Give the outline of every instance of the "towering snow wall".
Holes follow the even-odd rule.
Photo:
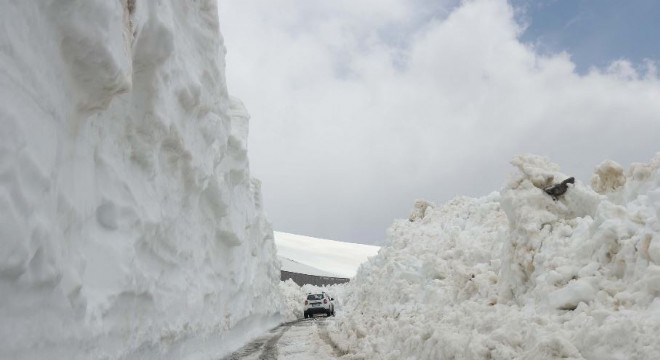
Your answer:
[[[649,164],[634,164],[626,171],[618,164],[607,161],[598,166],[589,186],[579,181],[555,201],[541,189],[568,178],[557,165],[541,157],[530,155],[515,157],[516,174],[502,191],[479,199],[459,198],[437,208],[426,202],[418,202],[410,220],[396,221],[390,230],[390,243],[360,269],[346,291],[346,315],[340,317],[331,334],[335,342],[359,359],[660,359],[660,344],[657,340],[660,329],[660,157],[659,153]]]
[[[216,1],[68,0],[22,1],[4,0],[0,6],[0,258],[0,359],[181,358],[218,356],[230,346],[230,341],[277,320],[280,304],[278,292],[279,272],[271,228],[262,214],[259,182],[250,177],[246,152],[248,117],[241,103],[228,97],[224,74],[224,47],[219,31]]]

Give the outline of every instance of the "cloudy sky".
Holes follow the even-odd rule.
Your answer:
[[[227,75],[230,94],[242,99],[251,114],[249,153],[253,175],[262,180],[266,211],[276,230],[330,239],[371,244],[384,244],[387,228],[395,218],[406,218],[416,199],[425,199],[440,204],[460,195],[479,196],[501,189],[513,167],[508,163],[515,154],[530,152],[547,156],[580,181],[589,183],[593,168],[607,158],[625,165],[650,160],[660,149],[660,50],[659,2],[654,0],[511,0],[220,0],[221,29],[227,49]]]

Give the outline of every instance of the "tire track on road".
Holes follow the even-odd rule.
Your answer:
[[[287,330],[288,331],[291,327],[293,323],[289,323],[278,334],[272,337],[267,341],[261,354],[259,357],[259,360],[277,360],[279,355],[277,343]]]
[[[340,348],[330,337],[327,328],[327,322],[318,322],[317,324],[319,329],[318,330],[319,337],[328,345],[331,347],[336,357],[341,358],[349,353]]]
[[[300,319],[300,320],[283,324],[271,330],[267,336],[263,336],[256,339],[222,360],[274,360],[290,358],[299,359],[303,358],[310,359],[320,355],[319,359],[340,358],[348,354],[335,343],[329,335],[328,327],[328,319]],[[321,350],[323,354],[317,352]],[[284,336],[285,340],[281,340]]]
[[[269,336],[263,336],[254,340],[242,348],[223,358],[222,360],[238,360],[252,358],[257,352],[261,351],[261,353],[257,359],[262,360],[276,360],[278,357],[277,343],[287,330],[288,331],[295,322],[290,322],[281,325],[270,331],[270,333],[275,335]]]

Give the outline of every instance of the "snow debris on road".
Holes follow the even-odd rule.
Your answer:
[[[597,168],[592,183],[597,191],[578,181],[555,201],[542,190],[569,177],[547,159],[532,155],[517,156],[512,162],[518,171],[503,190],[478,199],[459,197],[440,207],[428,206],[412,220],[397,220],[389,230],[390,243],[360,268],[356,277],[347,286],[344,310],[331,327],[330,337],[355,359],[660,359],[660,220],[660,159],[659,155],[649,164],[634,164],[626,171],[617,163],[605,162]]]
[[[263,215],[260,182],[250,177],[247,153],[248,115],[241,102],[228,96],[224,71],[224,46],[219,30],[216,0],[182,1],[87,0],[83,1],[3,1],[0,22],[4,31],[0,37],[0,230],[0,359],[170,359],[209,358],[227,353],[280,321],[279,269],[271,227]]]

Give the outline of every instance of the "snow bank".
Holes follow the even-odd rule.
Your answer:
[[[438,208],[428,206],[413,220],[396,221],[390,229],[390,244],[361,268],[353,281],[347,285],[346,316],[340,315],[332,334],[333,340],[356,358],[373,359],[584,359],[660,359],[660,344],[657,340],[660,324],[660,153],[650,164],[633,164],[626,173],[614,162],[606,162],[597,167],[594,182],[597,192],[578,181],[556,202],[541,189],[568,178],[556,165],[543,158],[530,155],[516,157],[512,162],[518,171],[503,191],[478,199],[458,198]]]
[[[219,29],[216,0],[186,1],[147,1],[63,0],[59,1],[16,1],[4,3],[0,15],[3,31],[0,37],[0,302],[0,358],[88,359],[93,358],[208,358],[222,354],[251,334],[276,323],[281,304],[278,291],[279,271],[271,229],[263,215],[259,182],[250,177],[246,150],[248,117],[241,103],[228,97],[224,74],[224,48]]]

